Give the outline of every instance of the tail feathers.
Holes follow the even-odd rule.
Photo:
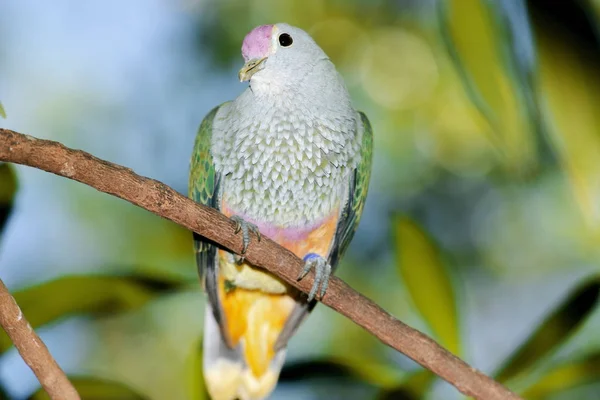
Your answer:
[[[212,312],[211,306],[207,304],[205,315],[204,337],[203,344],[203,361],[204,377],[208,391],[212,400],[261,400],[266,398],[276,386],[279,375],[285,359],[286,349],[278,350],[265,372],[257,378],[245,360],[243,345],[243,341],[234,349],[230,349],[221,337],[221,332]]]

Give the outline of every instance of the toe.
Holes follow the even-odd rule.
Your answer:
[[[315,272],[315,276],[313,284],[308,296],[308,301],[312,301],[314,299],[317,292],[319,288],[322,277],[322,273],[319,273],[320,269],[318,267]]]
[[[323,298],[325,294],[328,287],[329,281],[331,274],[331,267],[329,264],[325,264],[324,278],[323,279],[321,286],[320,295],[321,299]]]
[[[240,217],[234,215],[230,218],[235,224],[235,231],[236,235],[240,231],[242,227],[242,222]]]
[[[243,236],[243,247],[241,253],[241,254],[245,254],[249,246],[250,242],[249,236],[248,232],[243,229],[245,228],[242,228]]]
[[[312,301],[315,297],[323,280],[324,276],[324,269],[325,261],[321,258],[317,258],[315,265],[315,275],[313,284],[310,292],[308,296],[308,301]]]
[[[300,280],[306,276],[314,265],[315,273],[314,281],[308,296],[308,301],[312,301],[318,293],[321,298],[325,295],[328,286],[331,273],[331,267],[324,258],[314,253],[309,253],[304,257],[305,265],[297,279]]]
[[[242,249],[241,254],[245,254],[249,246],[250,242],[250,231],[254,232],[256,235],[259,242],[261,240],[261,236],[258,227],[255,225],[247,222],[239,216],[234,215],[229,218],[235,223],[235,233],[243,232],[242,233],[243,246]]]

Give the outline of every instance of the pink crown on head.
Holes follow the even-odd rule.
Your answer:
[[[273,25],[262,25],[255,28],[247,34],[243,41],[242,48],[242,55],[246,61],[251,59],[267,57],[269,53],[270,44]]]

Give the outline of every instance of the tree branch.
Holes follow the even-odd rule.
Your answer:
[[[234,234],[234,223],[216,210],[196,203],[160,182],[137,175],[132,170],[99,159],[85,152],[70,149],[57,142],[38,139],[0,128],[0,160],[30,166],[84,183],[101,191],[118,197],[174,222],[238,254],[242,247],[241,235]],[[479,399],[491,400],[520,399],[517,395],[444,349],[429,337],[399,321],[376,304],[351,288],[336,276],[331,278],[326,296],[320,301],[355,322],[389,346],[399,351],[455,386],[463,394]],[[266,269],[291,285],[306,293],[311,289],[313,274],[299,282],[295,280],[304,263],[292,253],[266,237],[259,241],[253,240],[244,257],[251,263]]]
[[[79,395],[60,367],[53,358],[45,345],[29,324],[15,300],[8,291],[4,284],[0,279],[0,324],[12,341],[25,362],[32,370],[45,390],[52,400],[80,400]]]

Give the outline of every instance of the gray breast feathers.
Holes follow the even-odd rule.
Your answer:
[[[338,113],[335,118],[315,117],[311,113],[270,108],[258,110],[252,115],[237,114],[234,106],[228,113],[224,113],[215,125],[219,132],[213,139],[215,166],[225,177],[223,198],[231,208],[255,220],[270,222],[282,227],[293,226],[306,221],[315,221],[329,214],[339,201],[349,173],[356,165],[359,151],[355,113],[343,118]]]

